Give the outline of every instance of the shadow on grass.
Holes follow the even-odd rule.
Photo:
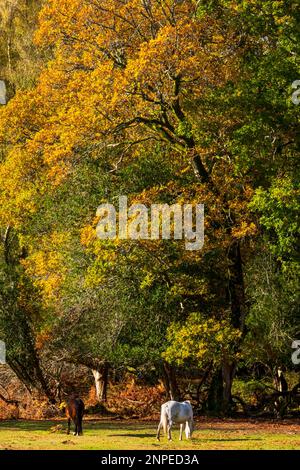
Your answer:
[[[194,444],[198,443],[209,442],[219,442],[250,441],[259,441],[263,440],[263,438],[245,437],[243,438],[200,438],[192,439],[190,442]],[[138,438],[152,438],[156,440],[156,436],[153,432],[153,434],[146,433],[142,434],[124,433],[121,433],[123,434],[111,434],[110,437],[122,437],[131,438],[129,437]],[[177,439],[171,439],[173,443],[177,441]],[[163,440],[159,442],[163,443]]]
[[[0,424],[0,429],[7,430],[30,431],[46,431],[52,426],[60,424],[63,424],[63,422],[57,421],[56,422],[50,421],[52,422],[46,421],[24,421],[21,420],[17,421],[1,421]]]
[[[154,433],[152,434],[147,433],[141,434],[135,434],[131,433],[129,434],[124,433],[120,434],[110,434],[110,437],[126,437],[143,438],[156,438],[155,434]]]
[[[67,428],[67,420],[40,420],[36,421],[22,420],[14,421],[8,420],[10,421],[0,421],[0,430],[23,431],[50,431],[52,427],[60,425],[64,428]],[[102,422],[87,420],[88,421],[83,420],[83,426],[84,430],[91,431],[100,430],[104,431],[105,430],[109,431],[110,430],[122,431],[124,429],[125,433],[131,429],[134,431],[149,429],[151,425],[145,423],[141,424],[136,423],[116,422]],[[119,434],[124,436],[127,434]]]
[[[206,439],[197,439],[198,442],[231,442],[238,441],[236,442],[251,441],[260,441],[264,439],[262,438],[255,438],[249,437],[245,437],[243,438],[228,438],[226,439],[222,438],[218,438],[212,439],[214,438]]]

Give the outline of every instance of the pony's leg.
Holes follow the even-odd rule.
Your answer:
[[[179,439],[181,442],[182,438],[183,428],[183,423],[181,423],[180,426],[180,434]]]
[[[192,417],[189,422],[190,436],[191,439],[192,437],[192,436],[194,429],[194,422]]]
[[[78,421],[77,416],[74,420],[75,428],[75,430],[73,434],[74,436],[78,435]]]
[[[68,419],[68,423],[67,434],[71,434],[70,433],[71,420],[69,417]]]
[[[78,435],[83,435],[82,426],[82,417],[79,418],[78,429]]]
[[[162,427],[162,422],[161,420],[158,426],[157,433],[156,437],[159,442],[160,439],[160,430]]]
[[[171,432],[171,428],[173,423],[170,419],[169,421],[168,426],[167,430],[168,428],[168,440],[172,440]]]
[[[189,421],[186,421],[186,425],[185,430],[186,438],[189,439],[191,438],[191,434],[192,424],[191,420],[187,420]]]

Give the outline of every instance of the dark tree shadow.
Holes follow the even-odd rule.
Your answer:
[[[123,434],[112,434],[109,436],[114,437],[126,437],[143,438],[152,438],[150,437],[156,438],[155,435],[155,434],[144,433],[142,434],[135,434],[131,433],[127,434],[125,433],[121,433]]]

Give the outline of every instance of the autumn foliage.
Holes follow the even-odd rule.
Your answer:
[[[27,87],[17,86],[13,97],[0,111],[0,226],[3,233],[1,280],[11,309],[17,307],[23,312],[32,347],[31,352],[41,364],[37,379],[50,397],[58,361],[69,361],[99,370],[107,363],[111,369],[142,368],[146,378],[149,371],[158,379],[169,370],[165,363],[178,368],[193,367],[201,374],[209,366],[208,386],[215,387],[214,378],[222,376],[222,407],[226,410],[231,402],[231,386],[240,364],[247,368],[258,362],[286,361],[287,339],[298,332],[298,319],[289,313],[296,311],[295,280],[297,276],[296,237],[298,222],[296,197],[298,193],[295,166],[299,153],[299,112],[289,99],[289,87],[299,72],[296,2],[160,0],[46,0],[40,10],[37,29],[32,34],[32,45],[39,53],[39,72]],[[205,207],[205,241],[202,251],[186,251],[183,241],[143,240],[98,240],[96,236],[96,207],[103,202],[114,202],[124,193],[132,203],[203,203]],[[272,347],[263,341],[279,323],[289,325]],[[50,359],[52,377],[47,377],[43,369]],[[266,277],[260,266],[261,259],[267,267]],[[256,338],[260,338],[261,349],[256,347]],[[14,358],[20,353],[14,349],[11,354]]]

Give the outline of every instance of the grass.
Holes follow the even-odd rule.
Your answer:
[[[300,449],[300,441],[299,424],[292,426],[288,424],[274,424],[262,425],[258,423],[250,423],[246,421],[238,423],[232,421],[226,422],[220,420],[209,422],[201,421],[197,424],[191,441],[179,441],[179,431],[177,427],[173,431],[173,441],[168,442],[166,437],[162,435],[160,442],[156,441],[155,435],[157,423],[153,422],[133,421],[129,422],[119,421],[85,420],[84,425],[84,436],[77,437],[66,434],[66,423],[61,421],[49,421],[0,421],[0,449],[53,450],[123,450],[127,449],[138,450],[174,450],[178,449],[203,450],[241,450],[247,449],[251,450],[272,449]]]

